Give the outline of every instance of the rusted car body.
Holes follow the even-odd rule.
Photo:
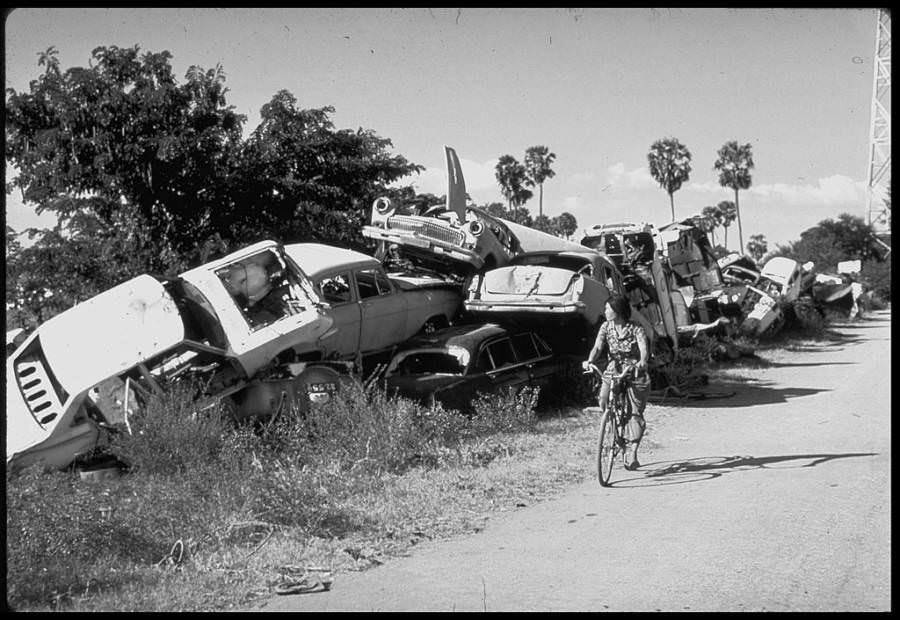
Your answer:
[[[439,402],[446,407],[467,412],[471,411],[474,399],[480,394],[500,393],[507,389],[527,386],[546,387],[557,373],[565,367],[566,362],[556,356],[542,337],[533,331],[508,329],[491,323],[454,326],[410,341],[395,355],[386,369],[384,383],[389,394],[397,393],[427,403]]]
[[[622,279],[622,289],[632,305],[652,326],[652,331],[660,341],[668,343],[674,350],[679,346],[678,330],[679,322],[688,323],[686,308],[681,309],[680,315],[673,301],[660,248],[662,243],[657,230],[650,224],[617,223],[593,226],[581,239],[581,245],[593,249],[609,259],[617,267]]]
[[[458,158],[454,149],[444,146],[448,172],[448,189],[445,205],[434,206],[423,213],[411,213],[386,198],[377,198],[372,207],[370,224],[363,227],[362,235],[379,243],[378,257],[385,256],[389,247],[396,244],[413,262],[441,272],[469,275],[481,269],[504,265],[520,250],[519,241],[503,221],[475,207],[467,207],[465,184]]]
[[[245,414],[254,415],[253,403],[265,401],[248,397],[261,382],[256,378],[271,371],[274,360],[290,360],[328,334],[334,321],[303,270],[274,242],[266,240],[168,280],[143,274],[77,305],[41,324],[7,359],[7,462],[22,466],[41,460],[51,467],[62,467],[97,444],[101,428],[117,423],[150,394],[161,391],[166,383],[190,376],[202,378],[209,394],[219,398],[235,395]],[[260,312],[260,306],[271,301],[277,312]],[[306,367],[301,363],[289,369],[296,378]]]

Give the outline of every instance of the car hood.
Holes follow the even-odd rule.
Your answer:
[[[574,278],[581,277],[569,270],[543,266],[527,265],[517,265],[495,269],[485,273],[482,286],[485,293],[495,294],[525,296],[538,295],[562,295],[569,289]]]
[[[128,281],[75,306],[43,323],[37,331],[43,353],[53,373],[66,391],[73,395],[91,387],[103,380],[126,370],[145,360],[174,346],[184,339],[184,325],[174,300],[159,281],[147,274]]]

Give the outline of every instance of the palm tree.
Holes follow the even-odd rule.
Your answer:
[[[688,149],[675,138],[666,138],[653,143],[647,157],[651,175],[669,195],[673,222],[675,221],[674,200],[673,195],[689,177],[691,170],[691,155]]]
[[[542,206],[543,186],[544,181],[555,176],[555,173],[550,167],[556,157],[555,153],[550,152],[546,146],[532,146],[527,149],[525,155],[524,164],[527,172],[527,176],[525,180],[526,184],[532,187],[536,185],[539,187],[539,217],[543,216]]]
[[[721,225],[725,228],[724,239],[724,246],[727,251],[727,232],[728,228],[736,218],[736,209],[735,204],[730,201],[722,201],[718,203],[717,207],[722,214],[722,221]]]
[[[735,197],[734,203],[738,225],[740,248],[740,252],[744,251],[738,196],[740,190],[749,188],[752,181],[750,171],[754,166],[750,144],[738,145],[737,141],[728,141],[717,152],[718,157],[713,168],[719,172],[719,182],[722,187],[733,188]]]
[[[715,229],[722,225],[724,216],[721,210],[716,206],[708,206],[703,208],[701,214],[710,221],[710,232],[712,235],[712,239],[713,245],[716,245]]]
[[[531,191],[523,187],[527,177],[526,168],[512,156],[507,154],[500,157],[495,168],[495,176],[500,186],[501,192],[508,202],[508,208],[513,220],[518,219],[518,208],[534,195]]]

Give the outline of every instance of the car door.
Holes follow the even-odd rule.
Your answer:
[[[489,357],[492,369],[486,373],[490,383],[491,391],[502,392],[511,387],[525,386],[530,380],[530,371],[527,364],[519,361],[513,348],[511,340],[507,335],[487,342],[484,346],[484,351]]]
[[[361,310],[357,294],[353,284],[350,269],[326,273],[316,277],[314,284],[321,297],[330,305],[336,331],[322,341],[323,352],[326,356],[335,355],[344,358],[356,355],[359,349],[361,330]]]
[[[363,353],[378,351],[402,342],[406,339],[406,331],[407,300],[401,291],[395,288],[380,267],[368,267],[355,270],[354,275],[358,290],[361,313],[360,348]]]
[[[555,365],[551,363],[552,353],[548,345],[542,341],[539,337],[531,332],[523,332],[512,336],[511,340],[517,359],[527,368],[531,385],[546,386],[556,371]]]

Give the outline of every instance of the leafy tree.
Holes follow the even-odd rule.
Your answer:
[[[733,202],[727,201],[722,201],[718,203],[717,207],[721,215],[721,224],[724,229],[724,238],[723,245],[727,250],[727,232],[729,227],[736,220],[736,208]],[[739,252],[743,253],[743,248],[741,248]]]
[[[555,173],[550,167],[556,157],[555,153],[550,152],[546,146],[532,146],[527,149],[525,154],[524,163],[527,174],[525,181],[526,184],[532,187],[536,185],[539,187],[539,218],[543,216],[542,202],[543,196],[543,184],[545,180],[554,177]]]
[[[37,212],[53,211],[65,225],[79,214],[93,218],[98,226],[112,228],[115,214],[124,208],[131,209],[142,225],[148,226],[147,237],[156,250],[152,268],[162,270],[183,255],[197,254],[214,231],[214,214],[230,207],[227,191],[231,163],[239,151],[243,117],[225,104],[224,74],[219,67],[206,72],[194,66],[188,71],[186,84],[178,85],[171,71],[169,52],[139,54],[138,47],[122,49],[114,46],[94,48],[90,68],[75,67],[61,72],[53,47],[39,58],[45,72],[30,84],[30,92],[20,93],[7,89],[6,157],[19,170],[10,186],[21,190],[24,201],[35,205]]]
[[[285,241],[313,239],[362,247],[360,225],[368,217],[373,199],[380,195],[400,195],[406,190],[388,185],[421,168],[387,152],[391,142],[365,130],[335,130],[329,118],[333,108],[301,110],[291,94],[281,90],[261,111],[262,122],[245,143],[242,138],[243,117],[226,104],[225,75],[220,66],[207,71],[193,65],[180,85],[173,75],[168,52],[140,54],[138,46],[124,49],[112,46],[93,49],[91,66],[61,70],[53,47],[40,56],[41,73],[22,94],[7,88],[6,111],[6,158],[15,173],[6,190],[19,189],[26,204],[58,216],[58,225],[52,230],[36,232],[33,246],[7,248],[7,276],[16,278],[7,284],[7,306],[25,321],[42,321],[77,302],[142,272],[173,274],[266,236]]]
[[[647,155],[651,175],[668,194],[670,198],[672,221],[675,221],[674,199],[673,195],[689,178],[691,170],[691,154],[688,149],[675,138],[668,138],[655,141]]]
[[[864,262],[879,262],[885,258],[879,249],[873,228],[860,217],[844,213],[836,219],[826,219],[801,233],[800,239],[785,245],[779,245],[775,254],[790,257],[800,262],[813,261],[819,271],[835,271],[839,262],[858,259]]]
[[[552,219],[545,215],[539,215],[533,219],[532,227],[535,229],[550,234],[557,235],[559,231],[556,228]]]
[[[754,166],[752,155],[752,149],[750,144],[738,145],[737,141],[728,141],[717,151],[717,159],[714,164],[714,169],[719,172],[719,182],[721,186],[733,189],[735,197],[734,203],[738,226],[740,247],[742,253],[744,249],[739,204],[739,190],[748,189],[752,181],[750,171]]]
[[[503,195],[508,200],[508,208],[511,214],[516,215],[519,207],[532,197],[532,192],[524,187],[528,176],[526,168],[512,156],[507,154],[500,157],[495,168],[495,175]]]
[[[708,206],[703,208],[701,215],[705,217],[710,224],[710,229],[709,231],[712,236],[712,242],[714,246],[716,243],[715,230],[723,224],[724,215],[718,206]]]
[[[576,230],[578,226],[576,218],[570,213],[564,212],[555,218],[555,225],[561,236],[569,240]]]
[[[241,238],[268,238],[297,241],[327,240],[334,243],[362,249],[367,244],[359,231],[368,220],[372,203],[378,196],[398,196],[399,190],[389,189],[388,184],[424,168],[410,163],[401,156],[387,154],[392,142],[365,130],[336,130],[329,117],[334,108],[301,109],[292,93],[282,89],[261,109],[261,123],[248,139],[244,147],[236,175],[240,182],[234,190],[237,209],[221,227],[233,229]]]
[[[751,236],[746,248],[749,255],[750,255],[758,264],[768,251],[768,245],[764,234],[757,234]]]

